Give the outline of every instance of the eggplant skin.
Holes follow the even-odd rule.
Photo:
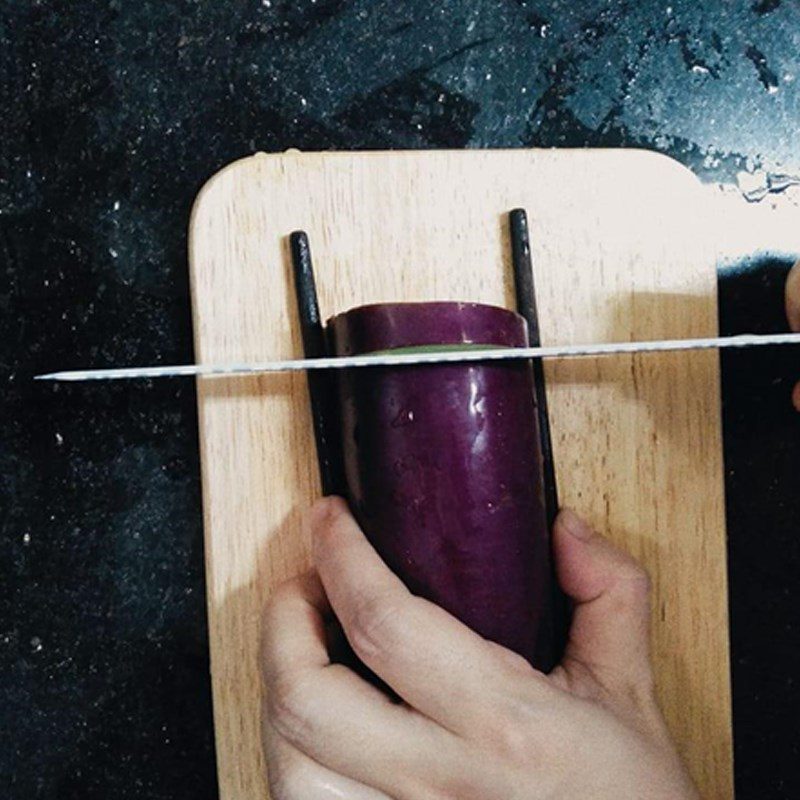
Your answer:
[[[338,377],[341,441],[348,500],[355,515],[376,550],[413,593],[437,603],[485,638],[514,650],[539,669],[550,671],[554,657],[550,543],[543,498],[542,461],[531,370],[527,362],[477,363],[344,370]],[[334,317],[329,324],[336,355],[353,354],[411,346],[469,344],[526,346],[525,320],[509,310],[479,304],[438,302],[367,305]]]

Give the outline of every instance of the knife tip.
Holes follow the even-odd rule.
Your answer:
[[[53,373],[49,373],[34,375],[32,380],[39,381],[62,381],[79,380],[80,378],[76,377],[79,373],[61,372],[55,372]]]

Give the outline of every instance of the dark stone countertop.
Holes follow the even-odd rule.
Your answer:
[[[190,362],[193,355],[185,252],[188,213],[197,190],[219,167],[254,150],[546,146],[640,146],[667,152],[712,182],[735,183],[738,172],[766,171],[774,192],[799,173],[800,6],[792,0],[634,2],[501,0],[447,0],[443,2],[237,1],[0,0],[0,564],[0,792],[4,798],[193,798],[216,797],[204,609],[201,514],[194,390],[188,381],[75,386],[33,384],[32,373],[71,366]],[[800,797],[796,728],[800,698],[794,667],[798,653],[797,598],[800,420],[787,403],[798,357],[786,350],[724,356],[726,450],[730,545],[737,782],[741,799]],[[789,258],[762,257],[723,274],[720,303],[723,331],[784,329],[780,293]]]

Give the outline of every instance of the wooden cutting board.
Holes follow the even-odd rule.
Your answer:
[[[198,196],[191,222],[190,249],[196,354],[199,362],[253,361],[302,355],[290,279],[287,234],[298,227],[309,232],[315,258],[322,312],[326,316],[369,301],[454,299],[513,305],[505,211],[524,206],[530,215],[543,342],[549,344],[705,336],[717,334],[716,270],[707,234],[707,200],[694,176],[674,161],[643,151],[513,151],[261,154],[234,163],[213,177]],[[653,645],[659,695],[666,716],[705,798],[732,797],[732,772],[725,536],[718,358],[714,351],[550,362],[546,365],[557,471],[562,499],[646,565],[653,579]],[[224,800],[260,800],[267,795],[259,726],[262,695],[258,658],[260,611],[275,584],[308,566],[308,544],[300,524],[302,512],[319,492],[303,374],[198,380],[211,659],[220,788]]]

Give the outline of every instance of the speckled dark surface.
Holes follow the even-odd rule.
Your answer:
[[[216,796],[204,614],[200,501],[194,394],[191,382],[78,386],[32,384],[33,372],[73,366],[186,362],[192,358],[185,243],[188,210],[199,187],[219,166],[256,150],[506,146],[644,146],[669,153],[712,181],[735,182],[737,171],[764,168],[774,191],[798,175],[800,99],[800,5],[788,0],[741,2],[551,2],[479,0],[345,2],[337,0],[219,2],[142,0],[0,0],[0,749],[0,795],[4,798],[212,798]],[[800,423],[786,400],[792,372],[800,373],[796,355],[786,351],[725,357],[725,413],[729,500],[738,786],[741,798],[800,797],[796,727],[800,701],[794,666],[800,642],[797,625]],[[784,329],[779,297],[788,260],[775,259],[728,272],[721,286],[723,330]]]

